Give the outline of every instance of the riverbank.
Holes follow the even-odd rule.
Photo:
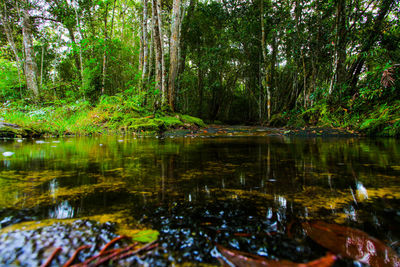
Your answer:
[[[370,103],[365,99],[360,98],[346,102],[335,104],[325,101],[321,101],[306,109],[301,107],[287,112],[278,113],[273,115],[269,124],[271,126],[285,126],[290,128],[300,130],[297,132],[301,135],[305,135],[304,129],[311,129],[310,133],[318,135],[318,129],[315,134],[313,127],[325,129],[341,129],[352,134],[358,132],[363,135],[370,136],[376,136],[391,137],[400,136],[400,101],[391,101],[376,103]]]
[[[111,101],[106,101],[100,102],[97,106],[93,106],[86,102],[76,102],[72,104],[49,105],[45,106],[26,105],[10,102],[2,105],[0,109],[0,137],[26,137],[49,136],[85,135],[102,134],[125,133],[137,133],[156,134],[164,132],[171,129],[187,129],[196,130],[206,125],[201,119],[184,114],[156,111],[158,112],[152,112],[137,105],[116,98]]]
[[[157,111],[155,112],[118,97],[110,97],[105,101],[101,101],[95,107],[84,101],[78,101],[70,104],[62,103],[55,103],[40,106],[23,104],[16,102],[9,102],[0,106],[0,137],[12,138],[19,137],[59,136],[109,134],[129,134],[161,136],[270,136],[278,135],[285,136],[318,137],[339,136],[398,136],[400,132],[400,103],[393,105],[384,105],[364,113],[359,113],[341,108],[332,111],[328,106],[320,104],[304,111],[294,111],[274,115],[267,127],[261,126],[232,126],[211,124],[207,125],[202,119],[187,115],[176,113]]]

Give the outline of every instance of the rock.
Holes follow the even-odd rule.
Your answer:
[[[23,128],[20,126],[15,124],[0,122],[0,138],[6,138],[25,137],[37,137],[42,135],[38,132],[32,129],[27,128]]]

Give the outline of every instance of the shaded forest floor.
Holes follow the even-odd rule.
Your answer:
[[[384,103],[371,108],[364,105],[354,109],[347,109],[340,106],[333,107],[323,103],[303,111],[295,110],[274,115],[267,126],[239,126],[211,124],[207,125],[202,119],[187,115],[177,113],[154,111],[144,108],[139,104],[126,100],[122,97],[108,97],[95,106],[91,105],[87,102],[55,103],[45,106],[28,105],[15,102],[7,102],[0,106],[0,137],[27,137],[108,134],[125,134],[148,135],[161,137],[190,136],[212,137],[221,136],[292,136],[315,137],[342,136],[360,136],[364,135],[377,136],[398,136],[400,132],[400,100],[390,104]]]

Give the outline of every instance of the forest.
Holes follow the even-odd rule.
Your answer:
[[[39,127],[41,131],[61,134],[99,132],[101,128],[141,130],[177,127],[195,122],[198,126],[208,123],[303,127],[311,125],[348,128],[371,134],[394,136],[400,134],[400,6],[398,0],[209,0],[0,0],[0,81],[1,121],[31,127]]]

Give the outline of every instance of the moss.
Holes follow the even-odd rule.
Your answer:
[[[194,124],[200,127],[205,127],[206,125],[201,118],[193,117],[189,115],[181,115],[179,116],[182,122],[186,124]]]
[[[157,119],[145,118],[133,118],[128,121],[128,129],[132,131],[161,131],[165,129],[165,126],[163,121]]]
[[[35,137],[40,135],[40,131],[38,131],[30,127],[22,127],[15,125],[9,125],[1,123],[0,124],[0,137],[12,138],[19,137]]]
[[[162,116],[164,117],[159,117],[158,120],[164,123],[167,128],[177,128],[185,125],[184,124],[179,118],[179,115],[178,117],[170,116]]]

